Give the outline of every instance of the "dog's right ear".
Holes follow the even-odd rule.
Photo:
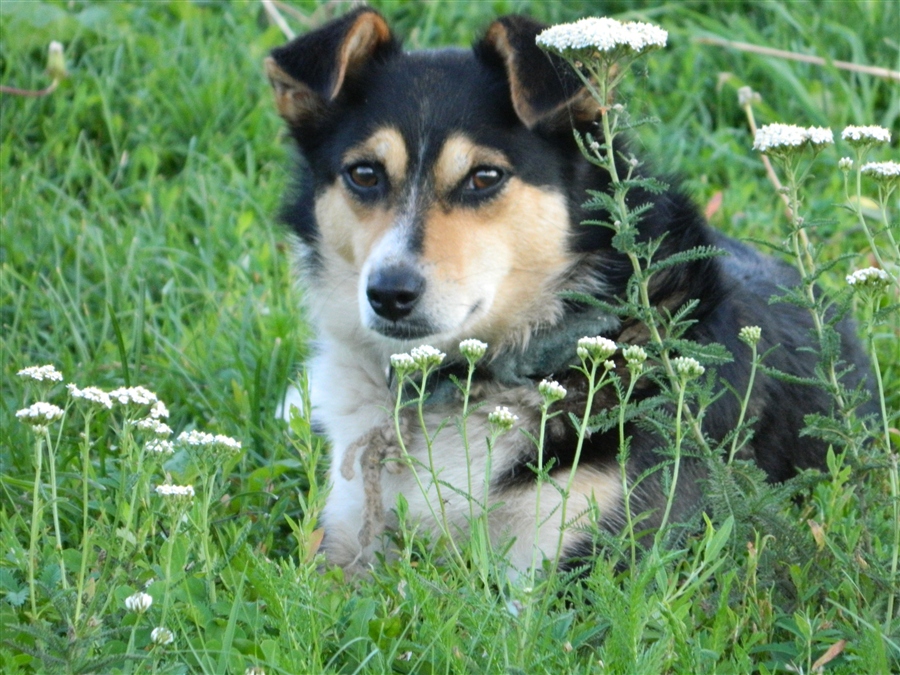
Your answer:
[[[372,9],[364,7],[347,14],[306,35],[296,38],[284,46],[274,49],[265,60],[265,69],[274,91],[278,113],[293,127],[301,127],[313,121],[325,112],[327,105],[337,97],[346,80],[376,55],[399,49],[384,18]]]

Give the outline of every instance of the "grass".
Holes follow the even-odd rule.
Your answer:
[[[769,491],[752,475],[738,475],[746,496],[727,516],[720,510],[677,550],[658,549],[626,574],[603,563],[578,585],[559,579],[532,592],[498,582],[490,558],[479,575],[446,565],[411,531],[397,534],[410,545],[396,565],[379,567],[368,581],[348,583],[339,570],[320,570],[316,517],[323,496],[324,446],[300,417],[287,426],[274,415],[306,352],[309,335],[291,278],[289,241],[274,219],[290,165],[260,62],[283,38],[252,2],[52,3],[6,1],[0,8],[0,83],[32,90],[46,87],[45,52],[51,39],[64,42],[71,76],[48,98],[0,98],[2,396],[0,400],[0,670],[7,672],[241,672],[256,666],[268,673],[373,672],[807,673],[832,648],[825,673],[900,672],[900,620],[886,611],[900,584],[894,568],[896,519],[884,444],[862,449],[862,463],[833,459],[829,473]],[[894,143],[871,158],[890,159],[900,131],[900,89],[896,82],[700,44],[698,37],[711,36],[897,69],[899,10],[894,3],[611,2],[607,12],[650,20],[670,30],[670,48],[646,61],[646,72],[625,81],[623,95],[635,111],[661,120],[639,130],[639,143],[662,171],[681,174],[715,226],[738,236],[779,243],[788,229],[779,197],[767,182],[735,93],[744,84],[763,94],[757,121],[817,125],[878,124],[894,131]],[[139,410],[98,411],[86,420],[83,405],[66,406],[65,419],[40,438],[43,462],[36,481],[36,435],[16,419],[16,411],[42,398],[65,407],[63,384],[45,388],[14,376],[18,369],[48,362],[81,387],[146,386],[166,402],[175,434],[195,429],[240,439],[244,452],[202,463],[183,446],[163,462],[141,452],[141,437],[124,422]],[[445,3],[376,2],[413,48],[470,42],[495,15],[520,10],[552,23],[590,14],[592,3]],[[850,153],[840,143],[818,161],[803,196],[824,261],[839,260],[820,283],[839,293],[845,273],[871,264],[859,220],[844,210],[839,157]],[[896,310],[872,333],[894,426],[900,409],[900,351]],[[168,478],[199,492],[182,519],[148,489]],[[145,615],[126,611],[124,600],[141,589],[155,600]],[[175,642],[156,646],[150,634],[164,616]]]

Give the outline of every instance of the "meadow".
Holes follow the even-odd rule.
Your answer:
[[[828,470],[769,487],[749,466],[727,464],[707,518],[686,536],[655,546],[632,567],[604,559],[580,580],[545,571],[532,587],[506,583],[493,557],[470,554],[469,566],[452,564],[410,531],[397,534],[405,555],[359,580],[322,566],[317,518],[324,498],[327,448],[301,413],[285,423],[278,414],[289,387],[304,389],[301,365],[312,340],[291,268],[292,242],[276,216],[291,172],[291,154],[262,69],[263,58],[286,38],[257,2],[48,2],[5,0],[0,7],[0,84],[33,91],[48,87],[47,50],[52,40],[63,44],[68,73],[47,97],[0,94],[0,391],[0,670],[4,673],[623,673],[900,673],[900,508],[897,455],[900,444],[900,320],[896,278],[899,263],[885,224],[899,240],[897,191],[888,197],[870,176],[857,177],[861,161],[899,160],[900,81],[839,67],[835,61],[900,68],[900,4],[876,1],[603,3],[602,15],[653,22],[669,31],[669,46],[641,62],[620,89],[633,115],[657,120],[633,130],[634,145],[662,173],[679,175],[715,227],[791,259],[792,224],[757,152],[738,91],[748,86],[761,97],[752,106],[756,125],[778,122],[834,129],[835,143],[817,155],[799,192],[815,282],[857,317],[860,336],[877,360],[884,413],[852,428],[817,419],[816,431],[834,440]],[[469,44],[496,15],[521,11],[550,24],[601,13],[592,2],[394,2],[373,2],[411,48]],[[298,34],[345,10],[351,3],[293,2],[281,15]],[[847,125],[879,125],[894,135],[862,159],[840,133]],[[885,267],[895,279],[881,295],[856,292],[845,276],[869,266]],[[724,45],[722,39],[824,58],[821,65]],[[33,425],[17,413],[42,400],[59,407],[61,417]],[[20,375],[24,368],[51,364],[62,378]],[[157,489],[164,485],[192,486],[189,494]]]

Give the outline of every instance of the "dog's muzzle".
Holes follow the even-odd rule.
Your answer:
[[[411,314],[424,293],[426,284],[425,278],[411,266],[402,263],[373,271],[369,278],[366,290],[366,296],[371,307],[379,317],[395,322],[406,318]]]

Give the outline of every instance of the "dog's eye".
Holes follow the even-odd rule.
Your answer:
[[[500,184],[504,177],[504,173],[499,169],[491,167],[478,167],[472,171],[469,175],[465,185],[466,190],[474,192],[481,192],[495,187]]]
[[[377,187],[380,181],[378,171],[372,164],[361,163],[350,167],[346,170],[345,174],[349,182],[355,187],[367,190]]]

